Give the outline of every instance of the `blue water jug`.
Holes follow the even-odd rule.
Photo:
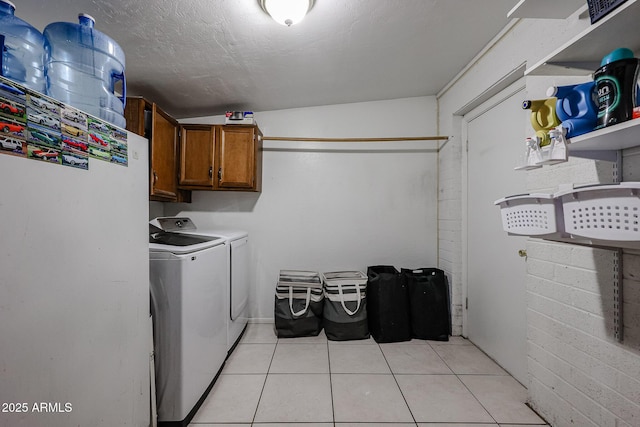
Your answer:
[[[552,97],[557,97],[556,110],[557,117],[562,121],[561,126],[566,129],[566,138],[570,138],[593,131],[597,124],[597,113],[598,109],[596,99],[595,82],[591,81],[583,84],[563,86],[558,86],[550,87],[546,95]]]
[[[79,24],[60,22],[49,24],[44,31],[47,58],[45,66],[47,79],[47,94],[59,100],[120,127],[124,128],[126,124],[124,113],[126,94],[125,67],[125,53],[114,40],[94,28],[95,20],[89,15],[79,14]],[[116,89],[121,83],[121,94],[117,94]]]
[[[2,75],[40,93],[45,93],[46,84],[44,70],[44,37],[36,28],[14,15],[16,6],[8,0],[0,0],[0,46],[2,54],[0,62]]]

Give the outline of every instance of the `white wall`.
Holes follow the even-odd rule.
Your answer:
[[[152,201],[150,202],[149,203],[149,218],[150,220],[155,218],[158,217],[164,216],[164,203]]]
[[[197,225],[231,227],[249,230],[252,249],[253,306],[251,315],[256,320],[273,319],[273,293],[279,269],[306,269],[318,271],[365,270],[369,265],[390,264],[400,268],[412,268],[437,265],[437,142],[347,143],[324,142],[320,143],[265,141],[263,156],[263,188],[261,193],[195,191],[192,204],[165,204],[165,213],[171,215],[180,213],[192,217]],[[256,119],[265,136],[348,138],[353,137],[436,136],[436,102],[434,97],[417,97],[397,100],[263,112],[256,113]],[[190,123],[223,123],[223,118],[218,116],[181,120]]]
[[[637,255],[629,253],[623,255],[625,343],[615,342],[612,330],[612,300],[613,254],[608,251],[530,239],[527,245],[528,392],[531,405],[554,426],[640,426],[640,303],[637,280],[640,263]],[[462,168],[461,112],[480,95],[525,61],[531,65],[588,26],[588,17],[580,20],[575,14],[566,20],[522,20],[504,34],[446,91],[439,95],[439,119],[440,133],[455,135],[440,153],[439,263],[453,276],[455,312],[462,318],[462,274],[461,255],[464,248],[462,244],[461,191],[464,172]],[[611,165],[603,162],[573,158],[567,163],[527,173],[527,186],[522,192],[555,188],[560,184],[570,182],[583,183],[611,181]],[[624,180],[640,180],[640,158],[636,151],[625,153]],[[543,89],[561,80],[545,78],[527,78],[527,92],[532,99],[545,97]]]

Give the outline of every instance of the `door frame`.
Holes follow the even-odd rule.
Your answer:
[[[468,338],[468,255],[468,237],[469,225],[468,202],[468,168],[469,164],[468,151],[468,125],[472,121],[522,90],[526,90],[526,79],[524,75],[524,63],[499,80],[504,84],[497,84],[492,86],[476,99],[476,103],[468,103],[466,107],[455,114],[462,116],[461,135],[461,168],[462,172],[461,205],[462,216],[461,221],[461,244],[462,248],[461,255],[462,309],[462,333],[463,337]]]

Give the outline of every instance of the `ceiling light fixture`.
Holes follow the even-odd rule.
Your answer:
[[[316,0],[258,0],[263,10],[267,13],[277,22],[282,25],[291,26],[301,21],[313,6]]]

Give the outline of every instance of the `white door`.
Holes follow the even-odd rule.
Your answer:
[[[525,258],[519,257],[518,250],[525,249],[525,238],[510,236],[502,230],[500,212],[494,201],[505,196],[526,192],[525,172],[513,170],[523,149],[529,114],[521,109],[521,104],[526,98],[523,81],[516,83],[463,117],[467,125],[467,210],[466,214],[467,244],[467,272],[466,276],[467,296],[466,331],[468,338],[522,383],[526,383],[527,362],[526,357],[526,269]]]

